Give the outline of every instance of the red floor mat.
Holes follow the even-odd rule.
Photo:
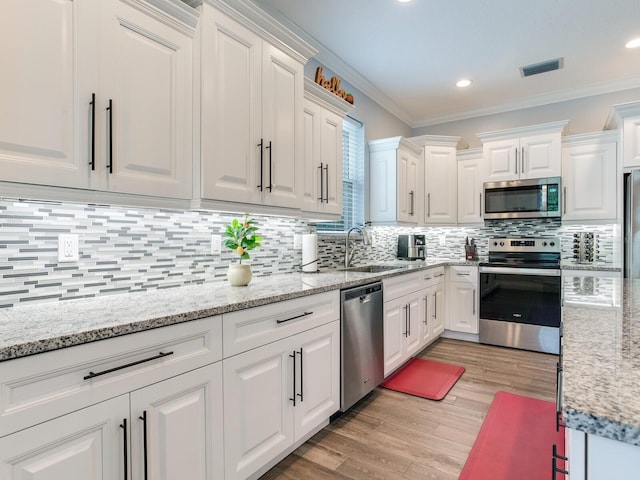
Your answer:
[[[556,408],[554,403],[504,392],[498,392],[492,403],[460,476],[458,480],[505,480],[509,479],[528,480],[551,479],[552,454],[553,444],[556,443],[559,455],[565,455],[564,431],[556,432],[555,423]],[[557,467],[564,469],[564,462],[558,460]],[[555,478],[564,480],[564,475],[558,473]]]
[[[443,399],[451,388],[460,377],[465,370],[464,367],[453,365],[417,358],[413,358],[399,370],[382,383],[381,386],[390,389],[433,400],[439,400]]]

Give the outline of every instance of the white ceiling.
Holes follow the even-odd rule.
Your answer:
[[[284,21],[289,20],[307,34],[319,50],[318,61],[413,127],[417,127],[636,87],[640,87],[640,48],[627,49],[623,46],[629,40],[640,36],[640,0],[415,0],[403,4],[393,0],[252,0]],[[564,69],[524,78],[520,74],[519,67],[552,59],[564,56]],[[454,82],[463,77],[472,78],[474,83],[466,89],[457,88]]]

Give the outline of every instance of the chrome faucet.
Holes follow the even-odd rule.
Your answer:
[[[371,240],[367,231],[364,226],[362,227],[353,227],[349,229],[346,235],[345,248],[345,257],[344,264],[345,268],[349,267],[355,252],[355,249],[350,246],[350,236],[351,232],[355,230],[362,235],[362,242],[364,247],[371,245]]]

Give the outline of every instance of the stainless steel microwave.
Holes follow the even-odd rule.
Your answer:
[[[484,183],[484,219],[492,219],[561,217],[561,177],[556,177],[546,178]]]

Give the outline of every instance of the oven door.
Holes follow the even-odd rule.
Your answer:
[[[479,342],[484,343],[558,354],[558,338],[561,319],[561,272],[557,269],[540,269],[501,267],[480,267],[479,330]]]

